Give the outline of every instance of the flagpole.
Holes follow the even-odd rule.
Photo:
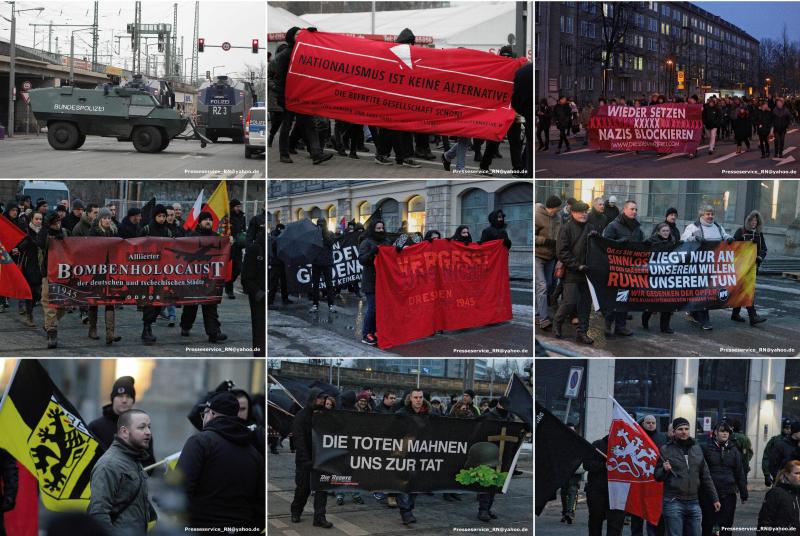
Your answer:
[[[143,468],[143,471],[149,471],[155,468],[168,463],[175,459],[174,457],[180,455],[182,451],[177,452],[168,456],[162,460]]]
[[[268,406],[272,407],[279,411],[280,411],[288,416],[292,417],[296,416],[292,414],[282,408],[273,402],[272,402],[268,400]]]
[[[304,405],[299,402],[291,393],[290,391],[283,386],[280,382],[275,379],[273,375],[268,375],[269,379],[270,379],[277,385],[287,393],[290,398],[302,408],[304,408]]]

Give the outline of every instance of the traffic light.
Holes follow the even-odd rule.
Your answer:
[[[211,72],[212,71],[208,70],[206,72],[206,78],[209,80],[211,80]]]
[[[158,52],[164,52],[165,37],[163,33],[159,33],[158,36]]]
[[[199,38],[198,41],[198,52],[204,52],[204,48],[205,42],[204,38]]]
[[[252,42],[252,53],[256,53],[256,55],[259,51],[259,40],[257,39],[253,39]]]

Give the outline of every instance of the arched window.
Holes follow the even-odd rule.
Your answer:
[[[442,230],[449,236],[454,232],[457,225],[467,225],[474,240],[478,240],[482,229],[487,225],[488,205],[488,194],[483,190],[477,188],[469,190],[462,194],[461,199],[461,221],[455,225],[449,230]]]
[[[358,207],[358,223],[364,224],[371,215],[371,204],[367,201],[363,201]]]
[[[296,221],[300,221],[305,218],[305,212],[303,208],[298,208],[296,212]]]
[[[386,199],[379,204],[378,207],[381,211],[382,215],[382,220],[385,225],[386,233],[392,233],[397,232],[401,224],[401,220],[399,207],[399,203],[393,199]]]
[[[273,216],[273,221],[274,225],[277,225],[279,223],[281,223],[281,212],[280,210],[276,210]]]
[[[497,194],[495,206],[504,212],[508,235],[514,246],[533,247],[533,189],[531,183],[517,183],[509,186]]]
[[[337,228],[337,211],[336,206],[332,205],[327,208],[327,218],[328,228],[330,232],[335,232]]]
[[[423,232],[425,227],[425,199],[421,196],[418,195],[410,199],[408,203],[408,232]]]
[[[316,224],[319,218],[320,218],[324,215],[319,207],[313,207],[310,212],[310,218],[313,223]]]

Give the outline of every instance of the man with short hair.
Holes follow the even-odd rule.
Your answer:
[[[458,409],[456,408],[465,408],[473,417],[477,417],[480,415],[480,411],[478,409],[474,404],[474,399],[475,395],[474,391],[470,389],[464,390],[460,404],[456,404],[450,411],[449,414],[452,416]]]
[[[615,241],[623,245],[630,243],[644,243],[645,237],[638,219],[638,205],[634,200],[629,200],[624,203],[622,212],[614,220],[609,222],[601,235],[606,239]],[[605,313],[605,337],[620,336],[630,336],[634,333],[627,327],[627,312],[610,310]]]
[[[106,205],[106,207],[110,212],[112,221],[117,228],[119,227],[120,223],[117,218],[117,206],[115,203],[111,202]]]
[[[141,209],[137,207],[132,207],[128,209],[127,216],[123,219],[118,228],[120,238],[126,239],[139,237],[141,234],[141,219],[142,221]]]
[[[148,522],[155,520],[155,513],[148,497],[147,476],[143,469],[142,463],[147,457],[147,451],[152,437],[150,416],[143,411],[132,409],[121,414],[117,422],[117,431],[111,446],[98,460],[91,472],[91,494],[87,513],[102,525],[108,534],[123,536],[142,536],[146,534]]]
[[[90,236],[90,233],[92,226],[97,218],[99,213],[99,208],[97,204],[93,203],[89,203],[86,207],[86,209],[81,217],[79,222],[72,228],[71,235],[74,236],[81,236],[86,237]]]
[[[395,404],[397,397],[396,392],[389,390],[384,393],[381,404],[379,404],[375,411],[382,414],[391,414],[396,412]]]
[[[649,414],[643,417],[640,422],[643,429],[659,450],[669,440],[665,434],[657,431],[657,421],[655,415]],[[663,534],[663,523],[654,525],[635,515],[630,515],[631,525],[631,536],[643,536],[646,527],[646,532],[647,536],[656,536],[660,526]]]
[[[65,216],[60,226],[69,233],[71,234],[73,229],[77,223],[81,221],[85,207],[85,205],[81,199],[77,198],[73,200],[71,213]]]
[[[765,447],[762,457],[762,470],[765,480],[765,486],[770,487],[773,485],[774,481],[773,475],[770,470],[770,460],[774,449],[778,441],[785,437],[789,437],[791,434],[791,420],[785,417],[782,422],[781,434],[771,437]]]
[[[228,390],[214,394],[207,402],[202,414],[203,431],[190,437],[182,449],[177,465],[187,497],[188,527],[204,529],[224,529],[228,527],[243,527],[260,530],[264,529],[265,507],[264,459],[251,442],[251,433],[243,419],[239,417],[240,403],[236,396]]]
[[[589,213],[587,222],[592,224],[598,232],[602,233],[609,222],[604,213],[605,209],[604,201],[602,197],[597,197],[592,202],[592,209]]]
[[[396,415],[413,416],[417,415],[420,416],[429,415],[431,411],[431,405],[424,397],[424,392],[420,389],[413,389],[409,395],[403,407],[396,412]],[[400,493],[397,497],[397,501],[399,508],[403,525],[408,525],[417,521],[413,514],[417,493]]]
[[[535,204],[535,245],[534,252],[536,283],[536,314],[539,328],[545,330],[551,329],[552,325],[549,314],[548,300],[555,288],[554,271],[557,260],[556,251],[556,242],[561,226],[561,220],[558,214],[560,210],[561,200],[558,196],[553,195],[548,198],[544,204],[539,203]]]

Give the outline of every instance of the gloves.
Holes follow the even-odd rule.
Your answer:
[[[547,239],[545,239],[545,243],[544,245],[549,248],[555,247],[556,245],[556,240],[549,238]]]
[[[578,269],[579,272],[582,273],[587,273],[588,271],[588,266],[584,265],[580,265]]]
[[[731,245],[734,241],[735,240],[731,237],[729,237],[725,240],[726,244]]]
[[[599,236],[599,235],[598,231],[594,230],[591,230],[588,235],[590,237]]]

